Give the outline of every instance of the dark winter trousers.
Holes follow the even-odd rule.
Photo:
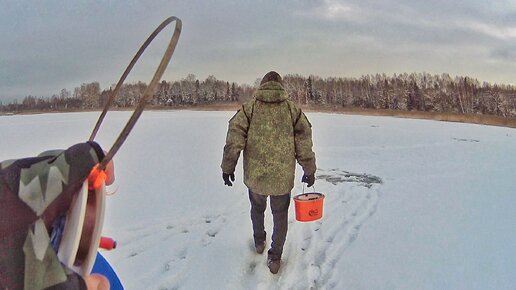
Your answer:
[[[268,252],[269,259],[279,260],[281,257],[286,237],[288,225],[288,210],[290,203],[290,193],[282,195],[271,195],[270,198],[271,209],[273,217],[273,231],[271,247]],[[249,197],[251,205],[251,210],[250,210],[253,227],[255,245],[265,241],[266,235],[264,224],[264,213],[267,206],[267,196],[263,195],[257,194],[249,190]]]

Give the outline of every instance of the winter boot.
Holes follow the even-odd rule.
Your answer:
[[[281,260],[274,260],[270,258],[268,260],[268,268],[269,268],[271,273],[276,274],[277,274],[280,268],[281,264]]]
[[[262,254],[264,252],[265,248],[265,243],[266,245],[265,241],[261,241],[263,242],[255,242],[255,247],[256,251],[258,254]]]

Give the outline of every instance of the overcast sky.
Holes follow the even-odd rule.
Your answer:
[[[271,69],[283,74],[296,73],[306,76],[312,74],[324,77],[359,77],[364,74],[415,72],[471,76],[481,81],[516,84],[516,1],[391,0],[387,1],[353,0],[292,0],[284,1],[246,0],[204,1],[196,0],[174,1],[105,0],[89,1],[50,1],[0,0],[0,98],[22,97],[27,95],[48,96],[65,88],[71,91],[82,83],[98,81],[103,89],[117,82],[135,52],[152,31],[168,16],[177,16],[183,20],[183,30],[175,53],[164,77],[167,80],[180,80],[190,73],[202,80],[211,75],[226,81],[251,84]],[[172,33],[173,23],[151,45],[129,77],[128,82],[139,80],[149,82]]]

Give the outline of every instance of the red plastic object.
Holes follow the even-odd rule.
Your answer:
[[[105,237],[101,237],[99,245],[99,247],[106,250],[110,250],[115,249],[117,245],[116,241],[111,238]]]
[[[300,194],[294,197],[295,206],[296,220],[303,222],[308,222],[317,220],[321,218],[323,214],[323,207],[324,195],[320,193],[314,193],[306,193]]]
[[[107,175],[105,171],[99,169],[98,167],[98,163],[90,172],[88,178],[89,189],[92,190],[99,189],[106,180],[107,179]]]

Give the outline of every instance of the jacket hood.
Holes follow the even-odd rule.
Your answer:
[[[259,88],[255,94],[256,99],[263,102],[272,103],[276,103],[284,101],[288,98],[288,94],[280,83],[274,81],[270,81],[262,84]]]

